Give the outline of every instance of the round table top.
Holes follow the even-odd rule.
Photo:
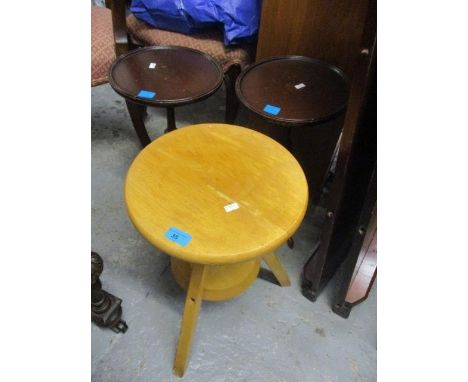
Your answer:
[[[223,80],[223,72],[221,67],[215,59],[205,53],[189,48],[173,46],[153,46],[134,50],[118,58],[111,67],[109,73],[109,81],[114,90],[127,99],[150,106],[178,106],[194,102],[205,98],[211,95],[220,87]]]
[[[305,176],[299,164],[289,151],[272,139],[258,132],[242,127],[223,124],[201,124],[181,128],[158,138],[141,151],[130,166],[125,184],[125,200],[130,218],[137,229],[146,239],[163,252],[189,262],[205,264],[224,264],[242,262],[270,253],[284,243],[296,230],[304,217],[308,200],[308,188]]]
[[[334,66],[319,60],[301,56],[282,56],[265,59],[249,67],[240,74],[236,82],[236,92],[239,99],[246,107],[255,113],[273,122],[295,124],[313,124],[323,122],[332,118],[342,112],[346,107],[348,96],[348,79],[342,71]]]

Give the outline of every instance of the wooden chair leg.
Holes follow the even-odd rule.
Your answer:
[[[189,285],[187,293],[177,348],[175,358],[173,371],[175,375],[182,377],[187,367],[191,344],[197,321],[202,301],[203,287],[204,278],[206,273],[206,266],[197,264],[192,264],[192,268]]]
[[[174,107],[167,107],[166,110],[167,126],[165,130],[164,129],[164,133],[167,133],[176,130],[175,117]]]
[[[273,251],[272,253],[263,256],[263,259],[271,270],[277,279],[279,283],[282,287],[286,287],[291,285],[290,281],[287,274],[279,260],[277,256]]]
[[[135,130],[143,148],[151,142],[151,141],[148,135],[144,122],[146,111],[146,107],[126,100],[126,104]]]
[[[235,83],[238,76],[241,70],[239,65],[232,65],[224,75],[224,80],[226,91],[226,103],[225,122],[228,124],[233,124],[235,120],[239,106],[239,102],[236,95],[235,90]]]

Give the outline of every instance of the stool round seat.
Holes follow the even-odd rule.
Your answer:
[[[243,105],[253,112],[273,122],[293,124],[312,124],[319,123],[334,117],[345,109],[348,97],[348,79],[339,68],[320,60],[302,56],[281,56],[262,60],[244,70],[239,76],[236,82],[236,92]],[[274,115],[263,110],[267,104],[280,108],[279,113]]]
[[[170,255],[192,263],[213,264],[237,263],[252,259],[274,250],[285,242],[299,226],[306,211],[308,192],[305,176],[299,164],[289,151],[272,139],[253,130],[225,124],[202,124],[182,128],[159,138],[142,150],[129,169],[125,186],[125,200],[130,218],[142,235],[155,246]],[[166,238],[165,233],[172,226],[192,235],[190,243],[184,247]],[[227,213],[223,207],[237,202],[239,209]]]

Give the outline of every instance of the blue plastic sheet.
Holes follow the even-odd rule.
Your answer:
[[[252,40],[257,36],[261,5],[261,0],[132,0],[130,10],[137,18],[155,27],[172,31],[189,34],[214,26],[221,26],[224,33],[224,44],[228,45]]]

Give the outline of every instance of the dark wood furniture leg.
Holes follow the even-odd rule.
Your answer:
[[[168,107],[166,108],[167,114],[167,127],[165,131],[165,133],[170,132],[176,130],[175,117],[174,107]]]
[[[143,148],[148,145],[151,141],[148,135],[144,122],[146,111],[146,106],[140,105],[132,102],[126,99],[126,104],[135,130],[137,134],[141,144]]]
[[[237,78],[241,71],[240,65],[232,65],[224,75],[224,80],[226,92],[226,99],[225,122],[228,124],[233,124],[235,120],[238,111],[239,103],[237,97],[235,93],[235,83]]]
[[[354,234],[350,250],[338,273],[337,282],[337,292],[333,307],[334,312],[344,318],[348,318],[352,308],[354,306],[366,299],[374,282],[377,270],[377,208],[376,204],[377,196],[377,190],[376,169],[374,169],[373,175],[369,185],[369,188],[361,215]]]
[[[126,322],[121,319],[122,315],[122,308],[121,306],[122,300],[102,289],[102,286],[99,278],[103,270],[103,259],[95,252],[91,252],[91,287],[92,291],[91,310],[91,318],[98,326],[111,328],[116,333],[121,332],[125,333],[128,328]]]
[[[106,0],[105,3],[106,7],[111,10],[112,14],[112,22],[115,45],[115,51],[117,57],[129,51],[129,47],[130,43],[128,38],[126,22],[126,0]]]

